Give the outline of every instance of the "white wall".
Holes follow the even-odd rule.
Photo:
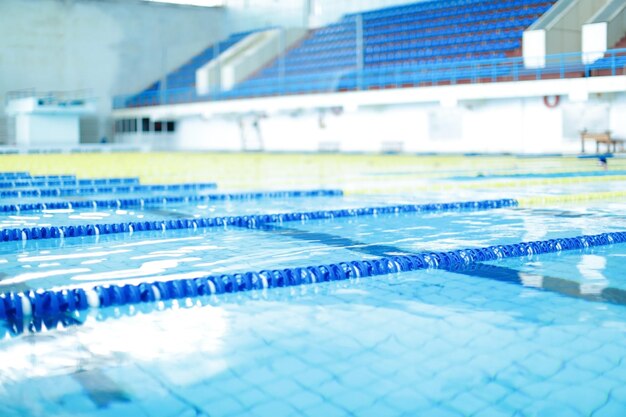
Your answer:
[[[79,144],[79,115],[42,114],[29,114],[17,116],[18,123],[18,127],[16,135],[16,146],[44,147],[49,146],[74,146]]]
[[[564,112],[583,114],[585,109],[570,108],[566,98],[558,109],[550,109],[545,106],[541,97],[520,99],[472,101],[461,103],[458,108],[444,108],[437,104],[424,104],[367,108],[338,115],[327,112],[324,118],[324,128],[320,127],[318,113],[310,112],[296,116],[284,115],[275,115],[260,121],[265,151],[317,151],[331,143],[335,143],[338,150],[348,152],[380,152],[389,148],[389,142],[401,143],[401,149],[406,152],[512,152],[516,153],[577,152],[579,147],[577,131],[565,138],[563,118]],[[180,128],[176,143],[178,149],[240,150],[241,138],[238,122],[224,120],[204,121],[197,119],[179,121]],[[607,129],[605,125],[595,125],[588,128]]]
[[[599,23],[585,24],[582,28],[582,41],[583,63],[590,64],[603,57],[608,48],[607,31],[608,22],[597,22]]]
[[[100,113],[109,113],[111,95],[138,91],[163,76],[165,72],[179,66],[193,55],[224,35],[225,29],[222,25],[223,9],[193,8],[127,0],[0,0],[0,101],[7,91],[32,88],[41,91],[90,89],[99,99]]]
[[[626,138],[626,128],[620,120],[626,109],[626,94],[600,96],[592,95],[587,102],[576,102],[563,95],[557,108],[548,108],[541,97],[461,101],[458,107],[442,107],[439,103],[367,107],[336,114],[325,110],[321,125],[319,110],[290,114],[284,113],[271,115],[259,121],[265,151],[317,151],[328,147],[346,152],[379,152],[390,148],[389,143],[400,143],[404,152],[505,152],[522,153],[579,152],[579,130],[604,131],[610,128],[616,136]],[[177,132],[170,142],[174,149],[193,150],[197,149],[238,151],[242,149],[241,120],[236,116],[206,118],[194,116],[179,119]],[[254,116],[242,115],[247,135],[257,134],[249,127]],[[126,144],[146,144],[150,137],[133,136]],[[160,148],[164,142],[153,142]]]
[[[252,141],[257,139],[252,124],[258,116],[264,151],[317,151],[321,149],[335,149],[348,152],[353,151],[377,152],[394,149],[410,152],[452,152],[577,153],[580,147],[579,132],[584,129],[601,132],[610,129],[616,137],[626,138],[626,125],[622,122],[626,110],[626,77],[617,76],[571,79],[429,87],[328,94],[320,94],[219,102],[212,102],[115,111],[118,118],[141,117],[178,120],[178,129],[170,142],[173,149],[242,150],[242,125]],[[547,94],[551,103],[557,95],[561,102],[553,109],[543,102]],[[129,144],[150,144],[150,137],[139,137]],[[333,107],[344,108],[340,115],[332,111]]]

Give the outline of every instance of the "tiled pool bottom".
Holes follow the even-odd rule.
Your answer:
[[[532,288],[442,271],[421,271],[376,278],[220,296],[199,301],[203,306],[165,308],[147,313],[138,308],[105,309],[53,333],[40,333],[4,340],[0,356],[1,364],[0,415],[9,417],[30,415],[53,416],[325,416],[622,416],[626,407],[626,321],[625,306],[590,302]],[[626,253],[624,245],[617,245],[618,253]],[[608,273],[624,270],[618,266]]]
[[[0,326],[0,417],[125,416],[168,417],[397,416],[624,417],[626,408],[626,243],[481,263],[465,269],[416,271],[316,284],[93,309],[41,318],[10,320]],[[294,170],[295,184],[345,189],[346,196],[201,201],[140,207],[11,212],[0,215],[0,233],[13,228],[100,224],[262,214],[507,198],[540,203],[496,209],[401,213],[274,222],[251,229],[240,226],[153,230],[75,237],[0,241],[0,292],[119,285],[362,260],[390,256],[626,231],[624,172],[577,173],[567,160],[542,160],[531,163],[555,171],[541,179],[529,165],[516,160],[512,173],[475,176],[474,168],[434,171],[439,180],[380,172],[370,186],[382,189],[381,195],[368,195],[370,174],[363,169],[341,183],[315,182],[317,174]],[[222,182],[203,172],[201,177],[179,177],[176,181],[218,181],[217,193],[225,193]],[[80,197],[89,200],[117,199],[118,195],[102,194]],[[605,193],[611,200],[584,200],[594,193]],[[15,204],[44,201],[7,198],[3,202]],[[75,195],[47,200],[78,200]],[[353,195],[344,184],[354,181]],[[123,175],[144,177],[139,171]]]

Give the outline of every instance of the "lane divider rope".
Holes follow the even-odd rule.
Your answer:
[[[10,179],[17,178],[28,178],[30,177],[30,173],[25,171],[5,171],[0,173],[0,179],[6,178]]]
[[[49,197],[72,196],[101,194],[104,193],[132,193],[162,191],[180,191],[216,189],[218,184],[212,183],[186,183],[184,184],[174,184],[126,185],[104,186],[69,188],[42,188],[19,190],[4,190],[0,191],[0,198]]]
[[[72,180],[76,179],[76,175],[37,175],[33,176],[27,172],[0,172],[0,181],[31,180]]]
[[[93,308],[130,305],[168,300],[176,300],[227,293],[304,285],[325,282],[377,276],[426,269],[460,270],[476,263],[501,259],[584,249],[626,242],[626,232],[607,233],[494,246],[410,255],[401,255],[368,260],[360,260],[282,269],[267,269],[255,272],[213,275],[192,279],[180,279],[121,285],[97,285],[90,289],[78,288],[59,290],[41,290],[16,293],[8,292],[0,295],[0,319],[19,320],[29,317],[53,317]]]
[[[212,201],[235,200],[242,200],[266,198],[318,197],[343,196],[342,190],[290,190],[288,191],[246,192],[231,193],[209,194],[178,195],[172,196],[157,196],[141,198],[127,198],[100,200],[57,201],[41,203],[31,203],[4,205],[0,205],[0,212],[5,212],[16,213],[57,209],[81,209],[116,208],[120,209],[151,206],[160,206],[168,204]]]
[[[626,191],[609,191],[607,192],[581,193],[579,194],[555,195],[539,196],[534,197],[518,198],[518,200],[521,206],[534,206],[548,204],[563,203],[583,201],[604,200],[620,199],[626,197]]]
[[[429,204],[409,204],[362,208],[312,211],[270,214],[255,214],[239,216],[226,216],[203,218],[177,219],[98,224],[89,224],[65,226],[46,226],[27,228],[13,228],[0,231],[0,241],[10,241],[52,239],[134,232],[141,231],[180,229],[190,229],[232,226],[251,228],[259,227],[265,224],[293,221],[300,221],[400,213],[439,212],[465,210],[485,210],[518,206],[518,201],[511,199]],[[242,199],[246,198],[279,197],[341,196],[342,192],[338,190],[316,190],[312,191],[287,191],[264,193],[247,193],[211,195],[216,199]],[[93,201],[82,201],[78,207],[74,206],[71,208],[93,207]],[[127,207],[126,200],[116,200],[114,207]],[[136,204],[136,200],[145,201],[149,199],[131,199],[132,204]],[[164,198],[158,197],[158,201],[162,202]]]
[[[0,182],[0,189],[13,188],[40,187],[69,187],[105,185],[111,185],[122,184],[126,185],[131,184],[139,184],[139,178],[133,177],[129,178],[106,178],[84,179],[68,179],[32,180],[4,181]]]

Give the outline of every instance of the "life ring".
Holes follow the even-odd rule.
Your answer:
[[[554,96],[544,96],[543,101],[546,107],[551,108],[556,108],[560,103],[560,98],[559,94]]]

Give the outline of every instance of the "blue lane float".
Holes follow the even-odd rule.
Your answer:
[[[8,180],[25,178],[29,178],[31,177],[29,172],[23,171],[3,171],[5,172],[0,172],[0,180],[8,179]]]
[[[184,191],[194,191],[216,189],[217,183],[186,183],[184,184],[173,184],[129,185],[87,186],[68,188],[41,188],[17,190],[13,189],[0,191],[0,198],[56,197],[69,196],[93,195],[107,193],[112,193],[129,194],[143,192],[161,192]]]
[[[88,186],[111,185],[122,185],[139,184],[139,178],[134,177],[128,178],[107,178],[85,179],[65,179],[61,178],[45,179],[26,180],[0,181],[0,189],[15,188],[50,187],[75,187]]]
[[[585,249],[626,242],[626,232],[607,233],[494,246],[462,249],[445,252],[422,253],[411,255],[402,255],[366,260],[357,260],[328,264],[279,269],[266,269],[261,271],[214,275],[190,279],[181,279],[121,285],[100,285],[89,289],[81,288],[65,289],[61,291],[43,290],[31,291],[23,293],[9,292],[0,295],[0,319],[17,321],[31,317],[56,317],[92,308],[133,305],[170,300],[177,300],[218,294],[296,286],[327,282],[379,276],[396,273],[428,269],[461,270],[475,263],[501,259]]]
[[[76,179],[76,175],[37,175],[33,176],[28,172],[0,172],[0,181],[29,180],[72,180]]]
[[[192,229],[231,226],[242,227],[254,229],[268,224],[295,221],[303,221],[390,214],[439,212],[469,210],[486,210],[518,206],[517,200],[511,199],[489,200],[462,202],[427,204],[409,204],[350,209],[324,210],[316,211],[217,217],[126,222],[109,224],[86,224],[66,226],[51,226],[5,229],[0,232],[0,241],[37,240],[114,234],[119,233],[130,233],[139,231]],[[214,200],[262,198],[310,197],[329,196],[340,196],[344,193],[339,190],[314,190],[310,191],[280,191],[265,193],[243,193],[211,195]],[[67,206],[53,207],[58,209],[69,208],[94,208],[93,202],[85,201],[78,206],[66,207]],[[113,208],[124,208],[127,201],[144,200],[148,199],[117,200]],[[162,203],[164,198],[159,196],[158,200]],[[170,201],[178,202],[177,197]],[[48,204],[46,208],[53,208]]]
[[[0,205],[0,212],[9,213],[17,213],[35,211],[67,209],[95,209],[110,208],[119,209],[149,207],[161,206],[169,204],[174,204],[213,201],[242,200],[269,198],[315,197],[343,196],[343,192],[339,190],[292,190],[287,191],[249,192],[210,194],[179,195],[171,196],[159,196],[140,198],[126,198],[102,200],[86,200],[15,204],[5,205]]]
[[[17,171],[13,172],[7,171],[2,171],[0,174],[0,179],[6,178],[11,179],[74,179],[77,177],[74,175],[63,174],[57,175],[31,175],[31,173],[26,171]]]

